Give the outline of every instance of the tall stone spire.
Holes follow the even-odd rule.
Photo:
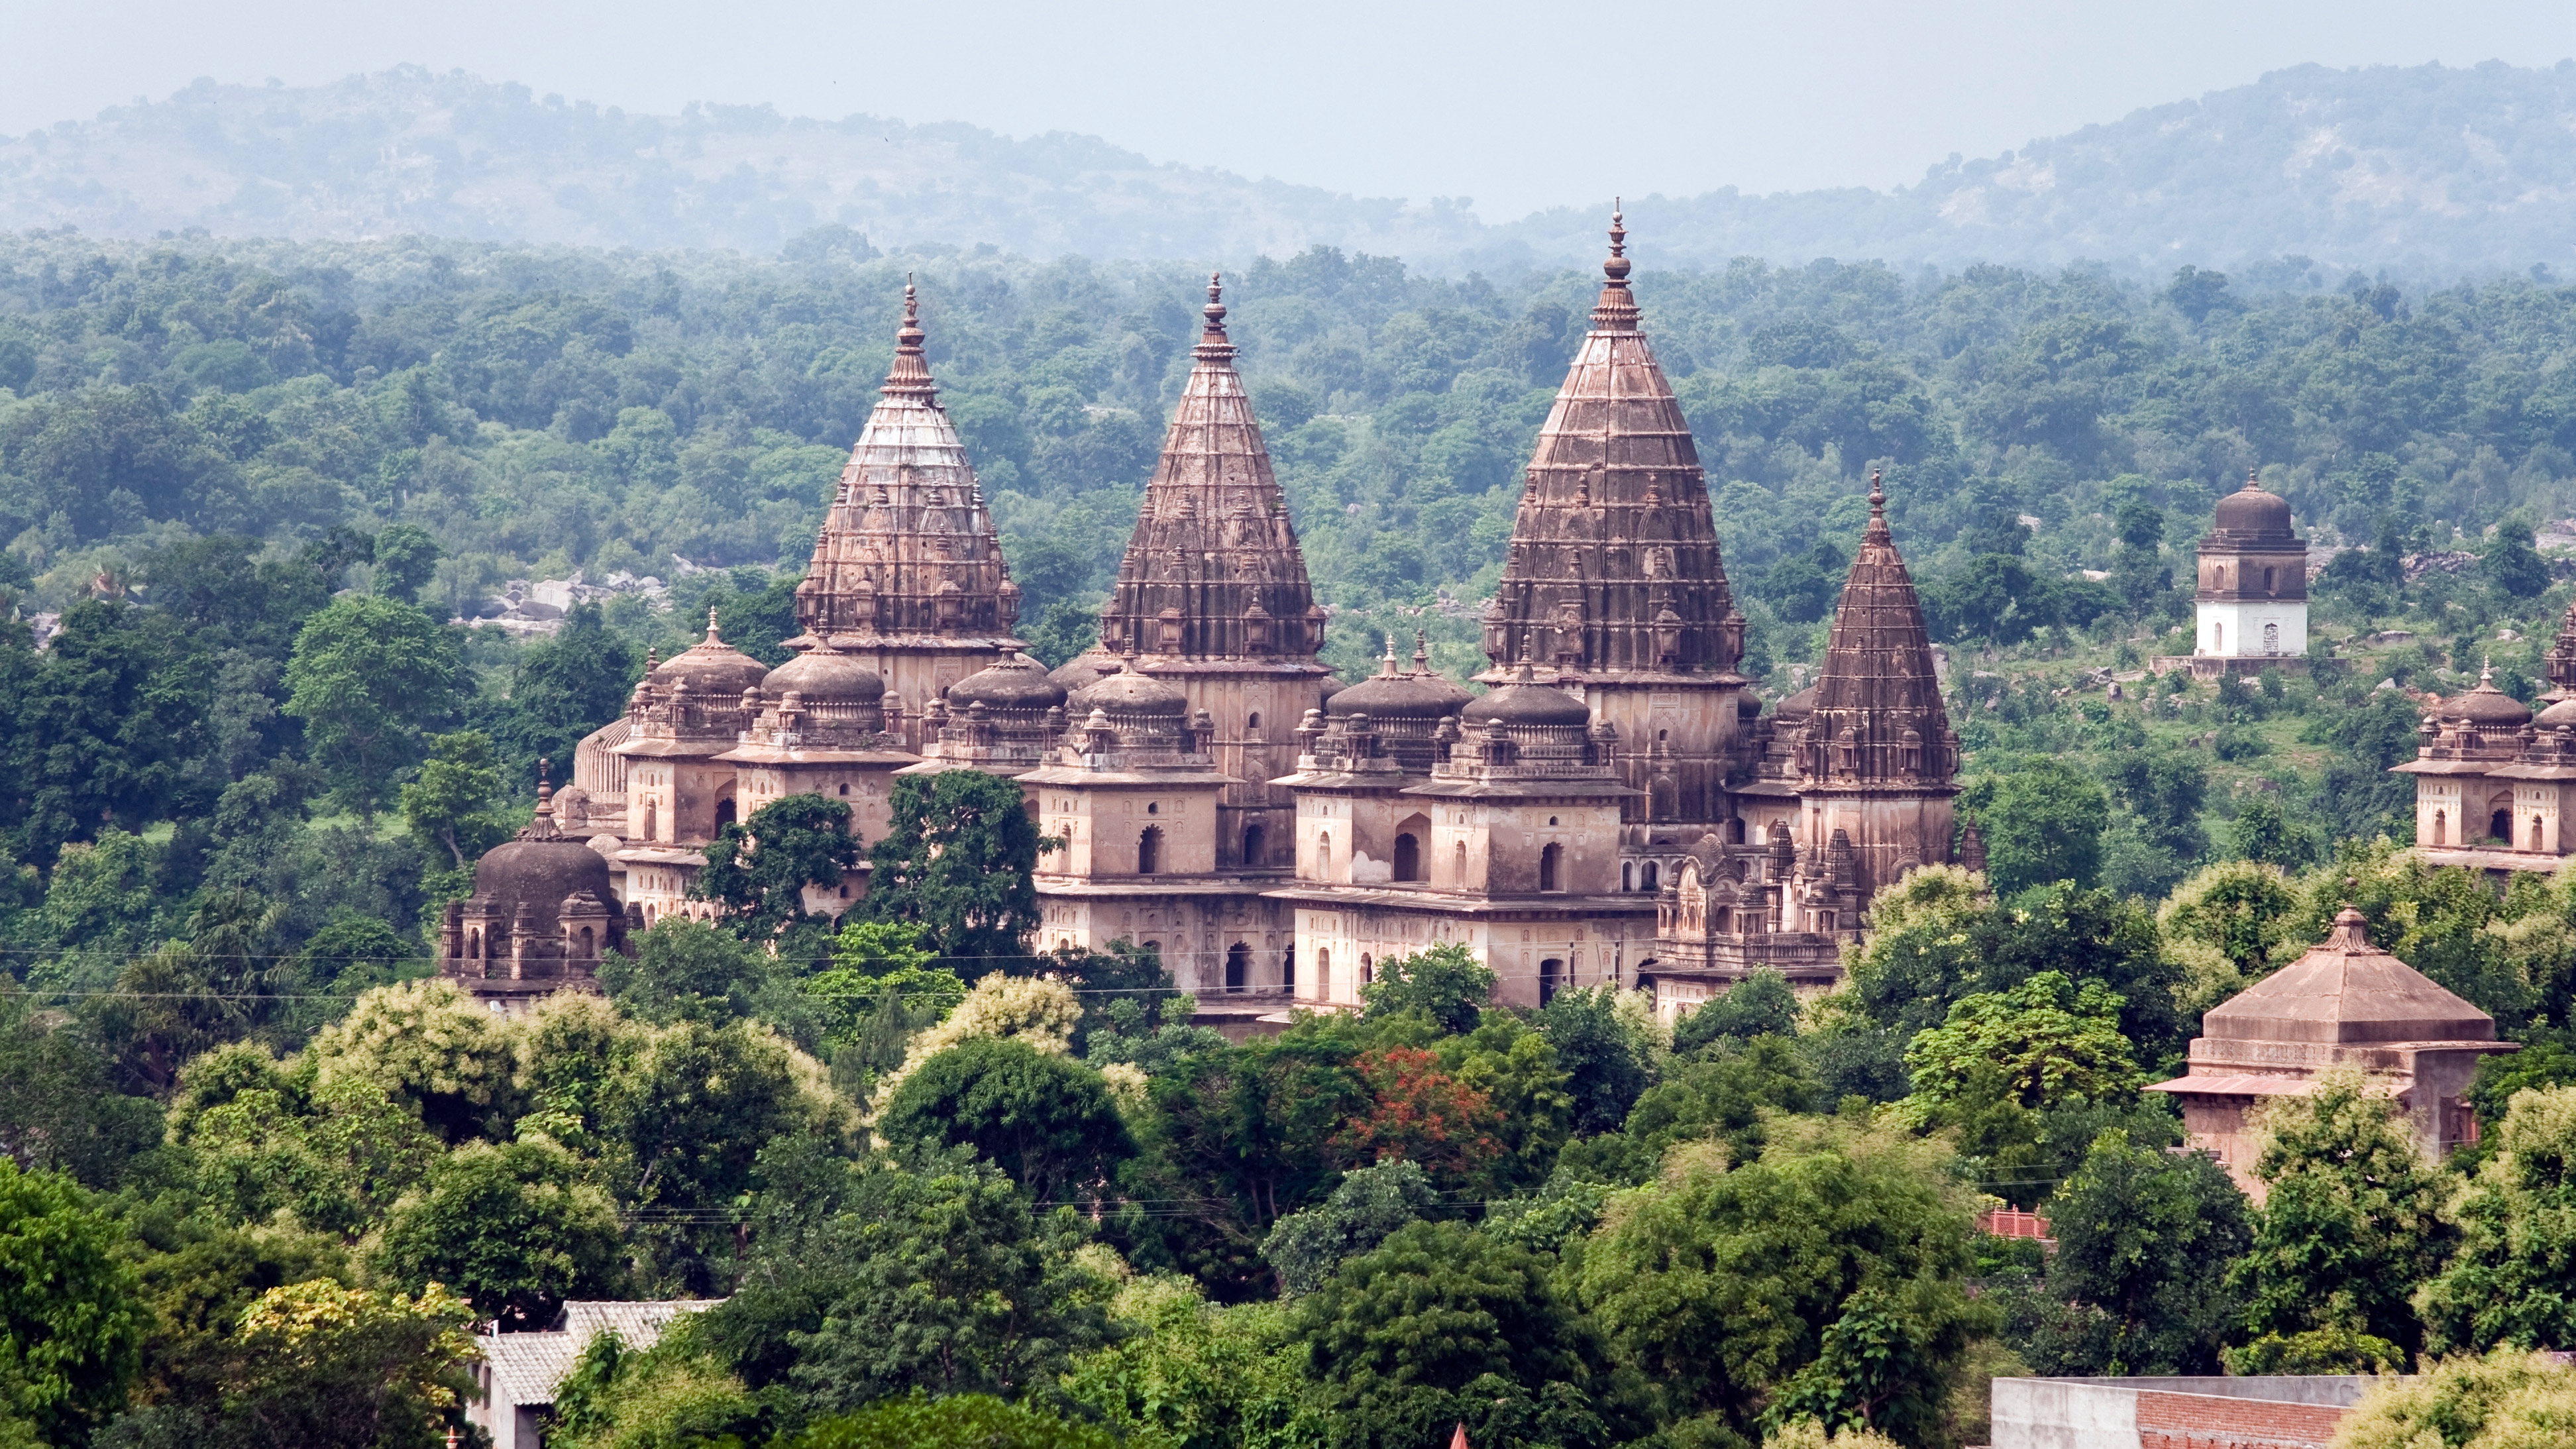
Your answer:
[[[1307,571],[1227,334],[1220,277],[1211,275],[1193,369],[1177,407],[1101,624],[1105,649],[1138,654],[1149,672],[1154,661],[1311,661],[1321,642],[1322,614],[1314,603]]]
[[[935,382],[926,364],[917,295],[909,280],[893,365],[840,479],[795,604],[806,633],[788,644],[799,649],[829,648],[867,657],[892,691],[919,710],[955,679],[978,670],[1019,644],[1012,636],[1019,600],[965,447],[937,399]]]
[[[1586,336],[1538,438],[1495,603],[1487,614],[1485,648],[1500,673],[1526,652],[1561,675],[1649,674],[1705,677],[1730,672],[1740,656],[1742,628],[1724,573],[1702,471],[1688,425],[1639,325],[1639,310],[1630,287],[1623,218],[1614,211],[1602,286]]]
[[[1892,883],[1907,866],[1948,858],[1958,742],[1949,728],[1923,612],[1887,523],[1881,478],[1872,476],[1871,513],[1831,627],[1826,656],[1798,750],[1799,791],[1816,844],[1830,831],[1848,833],[1866,894]]]

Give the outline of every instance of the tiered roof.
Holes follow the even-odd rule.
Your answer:
[[[893,366],[845,467],[797,599],[798,618],[808,632],[790,646],[859,649],[902,639],[991,640],[1008,647],[1019,601],[963,442],[936,399],[936,387],[925,360],[917,297],[909,281]]]
[[[1496,601],[1487,614],[1486,647],[1497,681],[1525,652],[1563,676],[1620,673],[1715,674],[1731,671],[1740,656],[1742,621],[1733,606],[1692,435],[1639,323],[1620,215],[1614,211],[1604,283],[1586,336],[1538,438]]]
[[[1946,784],[1956,761],[1924,619],[1915,590],[1886,522],[1884,488],[1874,474],[1870,499],[1871,513],[1831,627],[1827,652],[1808,717],[1802,771],[1815,780]]]
[[[1322,616],[1249,398],[1234,362],[1236,351],[1225,330],[1220,277],[1211,276],[1194,366],[1174,414],[1101,624],[1104,650],[1138,654],[1149,668],[1159,659],[1311,663],[1321,640]]]

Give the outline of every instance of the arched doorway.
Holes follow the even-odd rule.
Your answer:
[[[1655,862],[1646,862],[1643,868],[1642,883],[1644,891],[1651,893],[1659,890],[1659,864]]]
[[[1247,867],[1260,867],[1264,862],[1264,849],[1266,842],[1266,832],[1261,825],[1249,825],[1244,830],[1242,842],[1242,864]]]
[[[718,828],[737,822],[737,814],[736,803],[733,797],[728,796],[718,799],[715,814],[715,821]]]
[[[1158,872],[1162,840],[1162,835],[1158,826],[1148,826],[1140,835],[1137,853],[1137,874],[1150,875]]]
[[[1331,962],[1329,948],[1318,948],[1316,955],[1317,962],[1316,981],[1318,999],[1330,1000],[1332,995]]]
[[[1369,953],[1362,953],[1360,960],[1359,980],[1362,986],[1373,984],[1373,956]]]
[[[1248,989],[1251,952],[1247,943],[1237,942],[1228,947],[1225,963],[1225,990],[1229,993],[1241,993]]]
[[[2437,846],[2446,845],[2447,825],[2445,813],[2437,810],[2432,817],[2431,837],[2430,844]]]
[[[2498,804],[2491,812],[2489,836],[2510,846],[2512,836],[2511,812],[2509,806]]]
[[[648,798],[644,805],[641,830],[642,838],[648,841],[658,840],[658,802]]]
[[[1282,989],[1293,994],[1297,983],[1295,950],[1293,946],[1284,950],[1282,958]]]
[[[1622,892],[1633,892],[1636,888],[1636,870],[1634,862],[1622,862]]]
[[[1546,958],[1540,962],[1539,996],[1541,1005],[1547,1004],[1566,983],[1564,960],[1557,958]]]
[[[2276,623],[2266,623],[2263,627],[2264,653],[2277,655],[2280,651],[2280,626]],[[2267,570],[2267,588],[2269,583]]]
[[[1464,890],[1468,884],[1468,849],[1466,844],[1462,841],[1455,844],[1453,856],[1453,887]]]
[[[1543,892],[1554,892],[1562,889],[1561,881],[1563,848],[1561,844],[1551,843],[1541,849],[1539,864],[1539,890]]]
[[[2535,851],[2543,849],[2543,823],[2541,817],[2535,816],[2531,819],[2529,835],[2529,849]]]
[[[1393,845],[1392,878],[1398,882],[1427,882],[1424,845],[1429,836],[1429,822],[1425,816],[1417,814],[1399,823]]]

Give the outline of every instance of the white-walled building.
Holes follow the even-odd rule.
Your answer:
[[[2195,650],[2188,663],[2196,677],[2215,677],[2229,673],[2256,673],[2268,667],[2299,673],[2307,668],[2306,543],[2293,532],[2288,501],[2264,490],[2250,472],[2244,488],[2217,503],[2213,531],[2201,540],[2198,550]]]

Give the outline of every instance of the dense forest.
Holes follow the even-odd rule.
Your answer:
[[[557,1443],[1430,1446],[1459,1421],[1496,1449],[1979,1443],[1993,1374],[2349,1370],[2576,1341],[2554,1281],[2576,1192],[2576,888],[2531,876],[2504,892],[2402,854],[2419,697],[2492,673],[2525,700],[2575,589],[2539,547],[2576,471],[2575,290],[2527,279],[2437,291],[2186,271],[2148,288],[2089,271],[1923,273],[1830,264],[1641,276],[1647,322],[1699,438],[1757,673],[1771,698],[1810,678],[1875,469],[1941,640],[1988,872],[1921,871],[1879,901],[1846,989],[1806,1002],[1766,977],[1671,1026],[1609,988],[1500,1009],[1475,963],[1440,951],[1382,967],[1366,1012],[1235,1045],[1201,1028],[1150,955],[1026,955],[1033,834],[966,771],[908,797],[849,929],[804,919],[793,869],[837,879],[829,815],[753,817],[760,858],[712,861],[716,926],[670,919],[604,972],[608,994],[498,1021],[427,977],[425,922],[531,808],[536,767],[618,712],[645,659],[721,617],[729,638],[774,659],[821,506],[886,368],[904,275],[917,278],[944,400],[972,449],[1045,656],[1081,648],[1184,373],[1205,278],[1174,268],[873,251],[822,233],[776,263],[486,247],[0,239],[0,1149],[0,1443],[429,1445],[444,1440],[473,1323],[537,1326],[567,1297],[728,1297],[647,1353],[599,1344],[558,1405]],[[1389,260],[1314,251],[1227,278],[1233,325],[1346,674],[1401,628],[1463,677],[1516,503],[1517,474],[1589,308],[1593,274],[1428,280]],[[2472,1094],[2488,1139],[2440,1168],[2418,1162],[2384,1101],[2344,1083],[2280,1116],[2254,1207],[2152,1094],[2207,1011],[2312,946],[2349,904],[2380,943],[2489,1012],[2526,1049],[2483,1067]],[[2317,579],[2312,675],[2199,684],[2152,661],[2187,646],[2189,546],[2250,468],[2337,554]],[[659,575],[530,641],[463,626],[508,579]],[[2385,1412],[2520,1414],[2503,1357]],[[2054,1252],[1975,1231],[1996,1201],[2047,1212]]]

